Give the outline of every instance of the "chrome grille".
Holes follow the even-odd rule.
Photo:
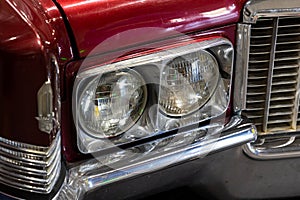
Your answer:
[[[53,143],[50,147],[43,147],[26,144],[13,141],[5,139],[0,137],[0,183],[19,189],[32,192],[41,193],[50,193],[54,186],[58,178],[60,172],[61,166],[61,157],[60,136],[57,136]]]
[[[245,113],[256,125],[261,134],[266,133],[278,133],[286,131],[295,131],[300,124],[299,105],[299,92],[298,94],[299,84],[300,42],[300,17],[290,17],[263,17],[258,19],[255,24],[251,25],[249,56],[246,101],[246,109]]]

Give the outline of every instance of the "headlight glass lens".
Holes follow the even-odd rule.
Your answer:
[[[101,76],[94,79],[86,88],[81,97],[80,116],[81,124],[86,131],[95,137],[102,138],[109,138],[117,136],[129,129],[138,119],[142,114],[146,104],[147,92],[144,79],[135,71],[133,70],[128,70],[124,71],[114,72],[104,74]]]
[[[173,116],[182,116],[193,112],[197,110],[206,103],[214,92],[217,86],[220,77],[219,76],[218,63],[212,55],[206,51],[201,50],[197,52],[178,57],[168,63],[163,70],[162,77],[160,95],[160,102],[159,102],[161,110],[168,115]]]

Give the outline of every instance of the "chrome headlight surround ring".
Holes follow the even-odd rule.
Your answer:
[[[80,110],[78,119],[82,129],[88,134],[93,137],[99,139],[111,138],[116,137],[120,135],[132,127],[139,119],[143,113],[146,105],[147,103],[147,89],[146,84],[143,78],[139,73],[134,70],[130,69],[126,70],[122,70],[114,72],[106,73],[108,74],[97,75],[88,83],[84,86],[85,85],[82,86],[86,92],[89,89],[93,89],[97,91],[98,87],[102,86],[102,90],[105,84],[109,84],[109,83],[100,80],[104,77],[102,76],[108,75],[110,79],[112,76],[121,78],[123,77],[119,77],[120,74],[124,76],[129,74],[133,76],[140,81],[140,85],[136,88],[142,90],[142,99],[144,96],[144,98],[140,104],[139,110],[132,110],[134,111],[138,111],[134,117],[130,116],[131,120],[127,121],[126,126],[121,128],[119,131],[111,135],[107,135],[103,133],[105,135],[98,134],[100,133],[95,130],[91,130],[88,126],[87,128],[86,122],[87,121],[83,120],[83,116],[82,110]],[[109,93],[109,97],[105,96],[101,99],[106,98],[105,100],[107,101],[108,98],[111,102],[113,97],[111,93]],[[79,98],[79,101],[82,102],[85,94],[82,92]],[[103,93],[113,92],[114,92],[115,91],[110,91],[106,90],[107,91],[102,91]],[[119,98],[117,99],[125,98],[123,97],[115,96],[114,98]],[[101,105],[97,105],[96,107],[98,111],[98,106],[100,106]],[[96,97],[94,97],[93,101],[95,101]],[[115,82],[111,83],[110,84],[115,84]],[[119,79],[115,80],[119,82]],[[100,82],[102,82],[102,85],[100,85]],[[128,100],[132,100],[130,99],[125,99]],[[114,111],[113,109],[112,112]]]
[[[220,78],[219,69],[219,65],[216,59],[209,51],[205,50],[199,50],[199,51],[186,55],[179,57],[184,59],[184,63],[177,62],[173,60],[166,64],[162,70],[167,76],[171,75],[165,71],[173,69],[176,73],[181,74],[177,78],[180,80],[174,80],[168,85],[168,77],[164,76],[161,78],[166,80],[162,80],[160,92],[160,102],[164,96],[165,96],[163,92],[167,93],[166,89],[171,93],[175,94],[175,100],[181,100],[176,97],[182,95],[186,100],[191,100],[185,104],[180,107],[192,106],[191,99],[194,100],[193,104],[194,104],[193,108],[189,110],[186,109],[185,113],[179,111],[175,114],[176,110],[183,110],[179,107],[172,108],[172,105],[168,105],[167,103],[163,103],[159,102],[159,107],[161,112],[167,116],[174,117],[182,117],[187,116],[201,109],[209,100],[214,93],[218,85]],[[203,80],[213,77],[202,77],[203,75],[201,73],[205,74],[204,70],[210,70],[215,72],[217,76],[212,87],[210,89],[207,83],[210,80]],[[184,82],[183,84],[184,90],[172,91],[172,85],[171,85],[173,81],[177,81]],[[199,94],[198,88],[194,88],[202,84],[199,82],[204,82],[205,84],[203,93],[207,93],[207,90],[210,90],[208,95],[202,100],[203,97]],[[194,56],[192,54],[197,54],[197,56],[203,55],[207,56],[205,61],[196,58],[195,56],[193,60],[187,60],[183,58],[186,56]],[[209,64],[204,62],[209,62],[208,59],[211,59]],[[189,99],[187,99],[188,96],[193,96]],[[188,88],[185,86],[189,84]],[[171,101],[167,99],[166,102]],[[214,64],[216,66],[210,66]],[[185,68],[182,71],[181,68]],[[206,69],[210,67],[212,69]],[[181,87],[176,85],[175,87]],[[171,86],[170,90],[168,86]],[[176,70],[176,65],[178,65]]]
[[[82,63],[82,67],[78,73],[75,81],[73,93],[73,111],[74,119],[77,130],[77,139],[79,150],[83,153],[91,153],[133,142],[144,138],[148,138],[168,131],[195,124],[220,116],[224,117],[229,104],[231,86],[230,88],[233,62],[233,48],[230,41],[219,36],[213,36],[190,41],[183,41],[181,45],[170,46],[165,49],[160,48],[153,54],[153,50],[147,51],[142,55],[138,54],[140,56],[101,66],[94,65],[95,61]],[[77,111],[80,101],[79,95],[82,91],[81,85],[86,81],[92,80],[91,77],[99,76],[102,74],[129,69],[134,70],[141,74],[145,80],[147,85],[160,83],[162,74],[163,67],[169,62],[175,58],[185,55],[194,53],[198,51],[204,51],[210,54],[218,65],[217,69],[219,77],[218,84],[204,105],[181,117],[167,116],[161,113],[158,103],[159,99],[156,100],[156,106],[153,106],[153,102],[147,103],[144,113],[136,122],[133,126],[117,137],[104,139],[92,137],[80,126],[80,122]],[[159,88],[154,95],[150,93],[154,91],[148,89],[148,96],[152,98],[155,97],[159,98]],[[157,82],[149,82],[149,78],[146,74],[150,74]],[[180,124],[175,128],[173,124]],[[145,122],[150,124],[143,126]],[[225,120],[223,120],[222,124],[225,124]]]

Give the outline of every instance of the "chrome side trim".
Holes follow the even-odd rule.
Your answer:
[[[51,192],[55,185],[59,177],[61,168],[61,144],[60,134],[58,134],[50,147],[37,146],[13,141],[0,137],[0,183],[14,188],[31,192],[46,194]]]
[[[251,25],[243,24],[238,24],[237,35],[237,47],[236,56],[237,54],[236,61],[235,69],[234,100],[234,108],[235,112],[238,112],[245,109],[246,107],[247,82],[248,72],[249,51],[250,47],[250,43]]]
[[[261,17],[269,17],[288,16],[292,16],[296,14],[294,13],[300,13],[300,4],[299,0],[288,0],[284,1],[280,0],[250,0],[252,1],[248,1],[244,9],[243,20],[246,23],[256,23],[256,20]]]
[[[8,147],[12,149],[21,151],[27,153],[32,153],[40,155],[45,155],[49,153],[49,149],[48,147],[37,146],[24,143],[14,141],[10,140],[9,140],[5,138],[0,137],[0,144],[6,147]],[[49,148],[51,149],[53,148],[51,147]]]
[[[14,200],[25,200],[25,199],[12,196],[12,195],[4,193],[5,192],[0,191],[0,197],[4,196],[4,198],[10,198]]]
[[[65,184],[61,190],[54,199],[81,199],[86,192],[93,190],[107,184],[131,177],[159,170],[168,166],[194,159],[204,157],[209,153],[213,153],[234,146],[240,145],[247,142],[255,140],[257,136],[257,132],[255,126],[239,116],[235,116],[225,128],[214,134],[210,137],[188,145],[181,148],[174,149],[167,151],[159,151],[141,156],[122,160],[121,162],[110,164],[108,168],[105,164],[101,163],[102,158],[97,158],[81,164],[80,165],[69,170],[69,175],[65,182]]]

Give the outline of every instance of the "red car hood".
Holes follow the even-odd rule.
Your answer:
[[[91,54],[96,54],[121,48],[131,45],[135,45],[144,42],[160,39],[174,34],[174,32],[185,33],[204,30],[237,22],[239,20],[240,12],[244,4],[245,0],[227,0],[223,1],[217,0],[163,0],[159,1],[153,0],[58,0],[58,2],[63,9],[68,19],[75,37],[76,43],[80,57],[85,57]],[[90,52],[98,45],[114,35],[114,40],[104,45],[96,51]],[[138,30],[133,34],[120,34],[130,30]],[[146,27],[152,27],[151,31],[148,29],[142,30]]]

